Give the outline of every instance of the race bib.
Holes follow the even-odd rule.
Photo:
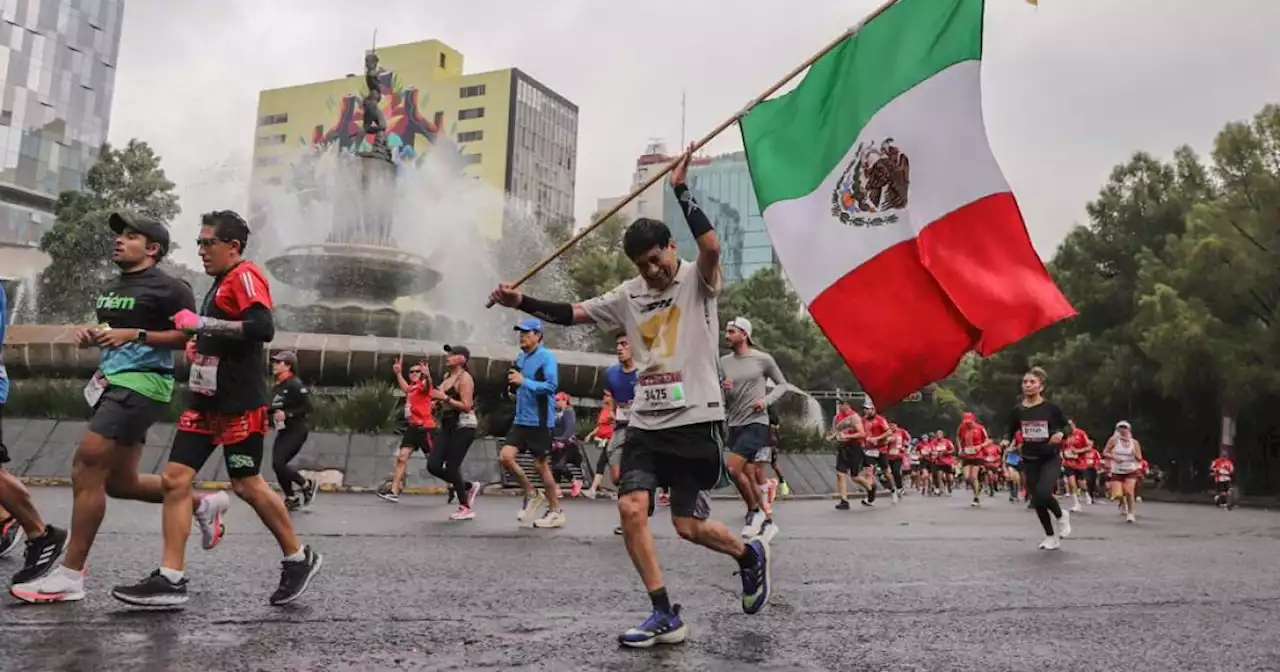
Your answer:
[[[1218,482],[1228,482],[1231,480],[1229,475],[1221,475],[1217,478]]]
[[[458,417],[458,427],[465,428],[475,428],[478,424],[476,413],[474,411],[470,412],[460,413]]]
[[[965,447],[964,451],[966,455],[972,456],[977,454],[977,447]]]
[[[197,354],[191,360],[188,386],[193,392],[206,396],[213,396],[217,391],[217,374],[219,359],[213,356]]]
[[[636,388],[636,396],[631,407],[637,412],[652,412],[672,410],[687,407],[687,402],[684,392],[681,372],[669,372],[640,375],[637,379]]]
[[[83,393],[86,401],[90,408],[95,408],[108,384],[107,380],[101,371],[96,371],[84,388]]]
[[[630,408],[620,406],[615,409],[614,416],[615,423],[624,424],[628,422]]]
[[[880,455],[880,451],[877,449],[864,449],[864,454],[868,457],[878,458]]]
[[[1047,421],[1023,421],[1021,424],[1021,431],[1024,441],[1047,441],[1050,437],[1048,423]]]
[[[1075,459],[1079,453],[1073,450],[1064,450],[1064,456],[1069,459]]]

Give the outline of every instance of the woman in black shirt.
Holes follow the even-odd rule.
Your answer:
[[[1033,506],[1047,536],[1038,548],[1046,550],[1059,549],[1061,539],[1070,535],[1071,530],[1068,513],[1062,509],[1054,495],[1054,487],[1061,469],[1060,447],[1067,428],[1067,418],[1057,405],[1044,399],[1043,394],[1047,375],[1041,367],[1034,367],[1024,375],[1021,385],[1023,399],[1013,410],[1010,416],[1008,434],[1010,439],[1020,432],[1022,440],[1021,452],[1023,477]]]

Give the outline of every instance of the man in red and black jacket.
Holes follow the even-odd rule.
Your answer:
[[[266,432],[268,399],[264,346],[274,338],[275,330],[269,284],[261,270],[242,258],[250,234],[246,221],[233,211],[217,211],[203,215],[197,243],[204,270],[215,279],[197,314],[185,309],[172,316],[175,327],[196,335],[187,350],[189,369],[189,400],[180,418],[169,458],[162,475],[164,551],[160,568],[135,585],[116,587],[111,593],[116,599],[138,606],[179,606],[189,599],[185,574],[185,548],[193,514],[192,493],[195,476],[218,447],[222,447],[226,470],[236,494],[253,508],[277,540],[285,557],[278,589],[269,598],[274,605],[290,603],[303,594],[323,562],[321,556],[298,540],[282,499],[274,493],[260,474]],[[203,532],[203,546],[215,546],[224,532],[221,517],[230,504],[225,492],[203,499],[193,513]]]

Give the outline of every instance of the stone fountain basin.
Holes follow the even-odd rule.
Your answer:
[[[271,353],[292,349],[297,353],[301,377],[310,384],[325,386],[350,386],[366,380],[393,381],[392,362],[402,355],[406,360],[427,359],[437,380],[444,367],[443,342],[380,337],[277,332],[275,340],[267,347]],[[98,348],[79,348],[74,339],[75,325],[14,325],[9,328],[3,354],[10,375],[16,378],[59,377],[89,378],[97,368],[99,357]],[[559,361],[560,389],[576,397],[596,396],[602,388],[604,369],[617,361],[615,357],[601,354],[553,350]],[[506,373],[519,351],[516,346],[470,346],[472,352],[471,371],[480,386],[491,389],[505,386]],[[180,377],[185,376],[186,362],[183,352],[176,352]]]
[[[346,298],[390,302],[399,297],[425,293],[435,287],[441,279],[441,274],[433,269],[424,257],[395,248],[374,245],[326,243],[290,247],[265,262],[267,269],[283,283],[295,287],[313,290],[326,299]]]

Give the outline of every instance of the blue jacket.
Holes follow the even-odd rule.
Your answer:
[[[0,283],[0,405],[6,403],[9,390],[9,384],[3,358],[3,348],[8,320],[7,305],[7,300],[4,288],[2,283]]]
[[[550,350],[540,345],[531,352],[527,353],[521,351],[512,365],[524,375],[524,382],[516,391],[516,405],[514,426],[554,428],[556,417],[554,396],[558,388],[558,362]]]

